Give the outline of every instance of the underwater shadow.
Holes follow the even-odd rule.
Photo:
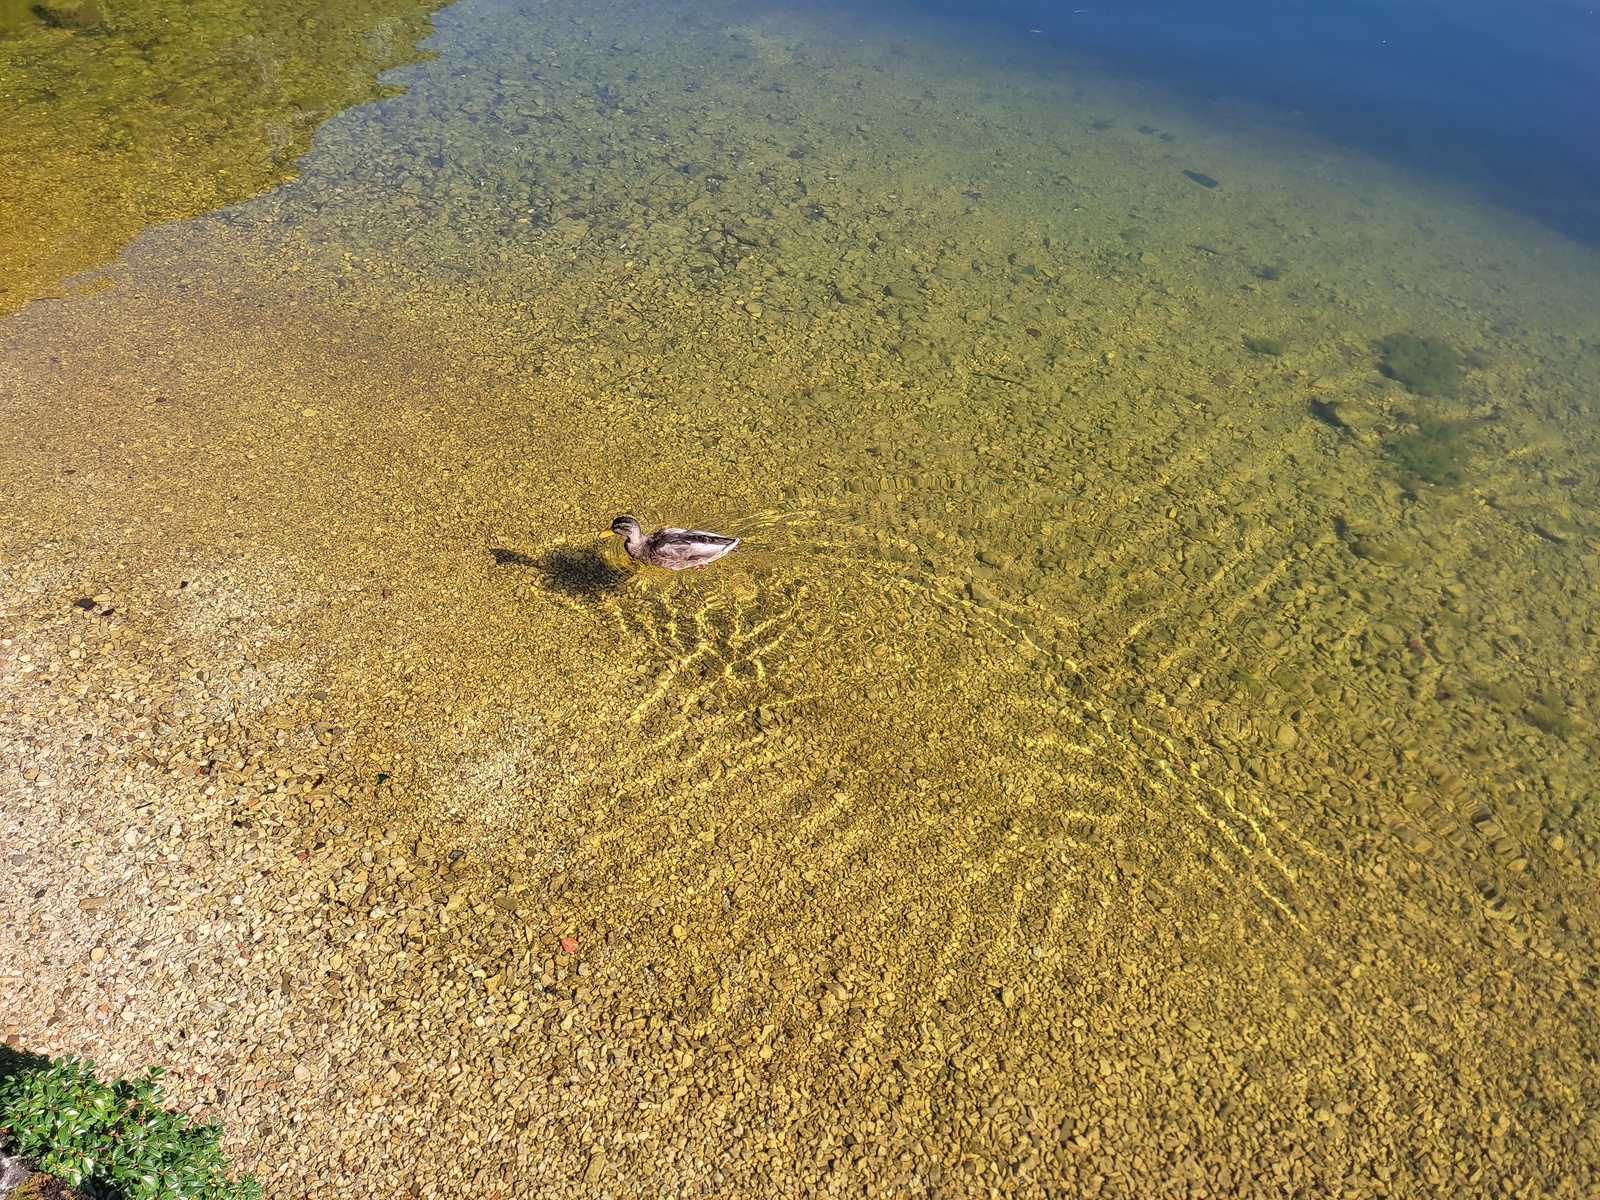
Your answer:
[[[537,561],[520,552],[504,548],[491,547],[488,552],[493,556],[496,566],[538,566]]]
[[[519,555],[514,559],[500,560],[497,554],[497,562],[514,562],[518,565],[531,565],[541,572],[543,587],[579,599],[592,600],[620,589],[628,577],[626,572],[616,567],[596,550],[566,547],[549,550],[536,560]]]
[[[1314,419],[1331,428],[1342,431],[1346,429],[1345,423],[1338,415],[1337,411],[1330,405],[1320,400],[1313,399],[1308,404],[1308,412]]]

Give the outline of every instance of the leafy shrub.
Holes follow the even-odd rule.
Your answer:
[[[95,1075],[93,1062],[69,1056],[47,1063],[41,1059],[9,1055],[4,1079],[0,1079],[0,1124],[8,1127],[17,1153],[36,1162],[43,1172],[65,1179],[96,1200],[260,1200],[261,1188],[252,1177],[231,1181],[225,1176],[226,1160],[219,1147],[222,1128],[219,1122],[192,1124],[183,1115],[165,1111],[160,1068],[153,1068],[142,1078],[119,1077],[104,1084]]]

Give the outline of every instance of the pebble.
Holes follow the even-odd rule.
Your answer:
[[[980,581],[974,580],[968,584],[969,594],[974,602],[985,607],[994,607],[1000,602],[997,594],[992,588]]]

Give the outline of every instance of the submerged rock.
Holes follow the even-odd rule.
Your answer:
[[[1352,552],[1359,557],[1381,565],[1398,567],[1407,565],[1413,560],[1414,554],[1410,548],[1396,541],[1380,538],[1359,538],[1351,544]]]

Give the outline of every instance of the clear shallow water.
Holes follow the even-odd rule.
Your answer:
[[[1195,106],[1087,62],[822,13],[457,6],[437,16],[436,60],[398,73],[408,92],[325,125],[297,180],[253,202],[142,238],[108,290],[10,321],[8,397],[30,439],[10,464],[28,537],[88,536],[77,559],[43,563],[22,589],[114,576],[144,618],[202,648],[242,635],[281,664],[278,688],[214,687],[190,701],[225,743],[247,722],[336,720],[352,737],[300,802],[269,792],[284,834],[334,821],[465,853],[476,919],[445,918],[416,897],[422,951],[498,962],[575,931],[620,1005],[673,1016],[691,1053],[627,1061],[572,1034],[458,1020],[426,997],[384,1036],[455,1049],[485,1079],[504,1058],[563,1067],[607,1110],[620,1190],[673,1190],[709,1182],[786,1191],[773,1164],[659,1166],[648,1149],[671,1114],[705,1147],[726,1115],[789,1127],[781,1172],[823,1188],[1147,1188],[1181,1173],[1185,1139],[1214,1191],[1259,1174],[1260,1186],[1411,1194],[1518,1179],[1585,1184],[1594,944],[1595,272],[1591,253],[1542,229],[1243,109]],[[634,574],[601,533],[619,511],[739,533],[746,545],[706,576]],[[417,1153],[438,1156],[448,1114],[419,1101]],[[735,1075],[695,1054],[760,1033]],[[913,1157],[898,1167],[850,1151],[873,1138]],[[216,802],[245,806],[261,788],[241,781]],[[181,569],[189,595],[154,584]]]
[[[1200,94],[1256,99],[1302,118],[1320,135],[1378,154],[1396,165],[1466,182],[1493,198],[1592,243],[1600,224],[1600,84],[1591,68],[1600,52],[1600,17],[1590,5],[1562,0],[1512,6],[1494,4],[1366,3],[1279,5],[1237,0],[1197,4],[1135,0],[1108,4],[1013,4],[974,11],[952,4],[933,6],[1017,37],[1025,26],[1029,36],[1108,59],[1139,76]]]

